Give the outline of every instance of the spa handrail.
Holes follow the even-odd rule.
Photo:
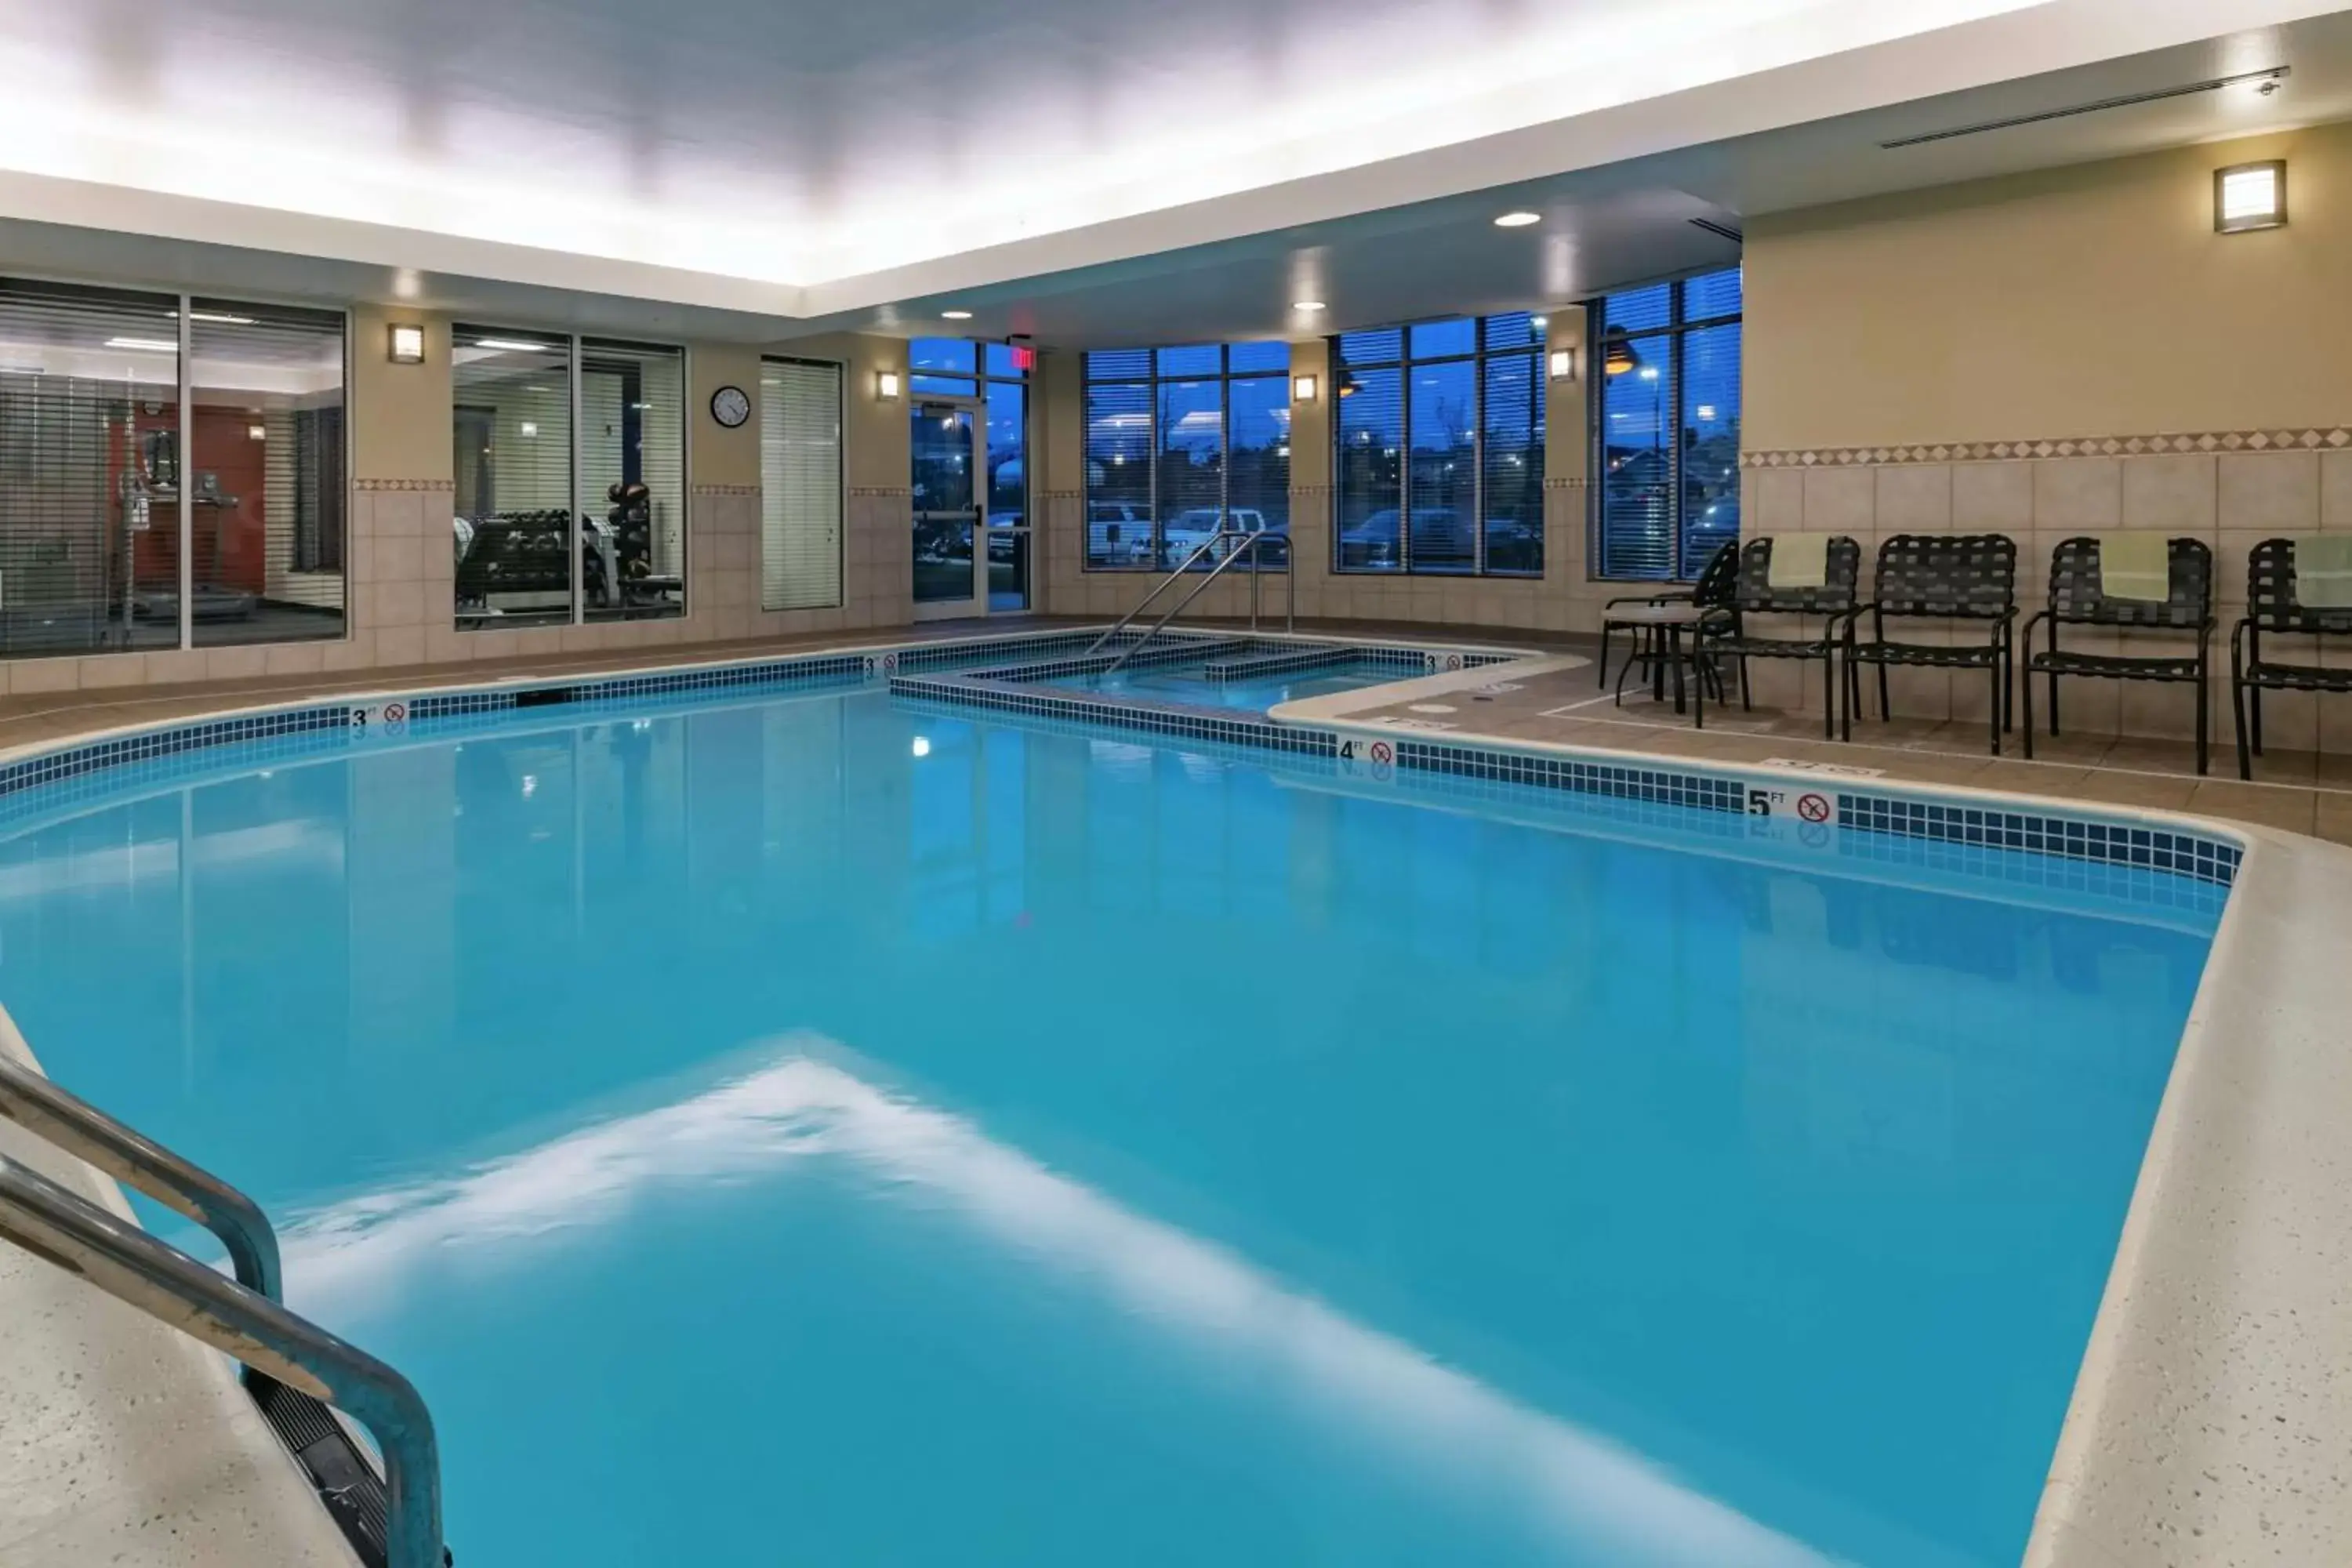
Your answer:
[[[1258,549],[1275,535],[1264,531],[1222,530],[1209,538],[1168,581],[1171,582],[1184,574],[1192,561],[1223,539],[1238,539],[1239,544],[1196,581],[1194,587],[1132,644],[1126,647],[1102,674],[1105,678],[1115,673],[1163,630],[1228,569],[1247,553],[1252,562],[1254,580]],[[1139,605],[1096,646],[1133,620],[1145,605]],[[1143,604],[1148,605],[1169,583],[1163,582]],[[1255,629],[1256,618],[1254,605],[1251,626]],[[1292,574],[1295,584],[1295,562]]]
[[[1185,576],[1202,555],[1211,552],[1226,535],[1226,531],[1221,529],[1202,541],[1146,595],[1144,599],[1089,645],[1081,657],[1091,657],[1138,618],[1170,587]]]
[[[236,1188],[65,1090],[34,1069],[0,1056],[0,1116],[211,1231],[226,1247],[238,1283],[270,1300],[282,1302],[282,1273],[276,1233],[259,1206]]]
[[[387,1500],[386,1568],[442,1568],[446,1561],[442,1534],[437,1444],[429,1415],[415,1387],[395,1370],[155,1237],[133,1223],[81,1197],[15,1160],[0,1154],[0,1237],[67,1270],[162,1322],[178,1329],[278,1384],[348,1412],[370,1429],[383,1456]]]

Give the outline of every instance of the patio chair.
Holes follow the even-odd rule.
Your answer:
[[[2061,542],[2052,553],[2047,605],[2025,621],[2021,639],[2027,650],[2022,684],[2025,755],[2034,756],[2033,682],[2037,675],[2047,679],[2050,735],[2060,734],[2060,679],[2065,677],[2194,684],[2196,702],[2195,729],[2198,774],[2207,773],[2209,754],[2208,679],[2210,639],[2215,625],[2211,612],[2212,558],[2209,546],[2192,538],[2172,538],[2167,543],[2167,595],[2164,599],[2116,597],[2104,572],[2100,540],[2084,535]],[[2137,630],[2195,634],[2194,655],[2099,654],[2063,648],[2058,638],[2061,626],[2107,627],[2127,634]],[[2035,652],[2032,633],[2037,624],[2046,626],[2046,648]]]
[[[2309,636],[2315,637],[2352,637],[2352,610],[2340,573],[2332,571],[2327,587],[2305,584],[2297,565],[2297,541],[2273,537],[2255,545],[2248,556],[2248,614],[2236,624],[2231,637],[2231,691],[2241,778],[2251,779],[2251,757],[2263,752],[2261,700],[2263,690],[2291,689],[2338,694],[2352,692],[2352,665],[2295,664],[2263,658],[2261,639],[2264,634]]]
[[[1606,603],[1601,622],[1597,686],[1607,690],[1609,640],[1612,630],[1626,630],[1634,636],[1634,652],[1628,657],[1651,666],[1654,675],[1660,669],[1655,661],[1662,649],[1656,629],[1655,606],[1689,604],[1703,611],[1728,604],[1737,581],[1739,551],[1736,539],[1721,544],[1691,584],[1661,588],[1645,594],[1615,597]],[[1622,606],[1639,606],[1633,614],[1619,615]]]
[[[1843,633],[1843,622],[1855,612],[1860,546],[1852,537],[1833,536],[1828,542],[1824,581],[1821,586],[1775,586],[1770,583],[1773,540],[1758,539],[1746,545],[1730,604],[1712,610],[1702,624],[1700,640],[1707,659],[1736,659],[1743,709],[1751,709],[1748,661],[1750,658],[1819,660],[1824,664],[1824,731],[1832,740],[1837,734],[1836,655]],[[1749,617],[1764,616],[1819,616],[1822,618],[1816,637],[1766,636],[1748,625]]]
[[[1852,715],[1860,703],[1860,666],[1877,666],[1882,721],[1891,711],[1887,670],[1892,666],[1986,671],[1990,689],[1990,750],[1999,755],[2002,732],[2011,723],[2010,695],[2015,616],[2016,546],[2010,537],[1998,534],[1938,535],[1898,534],[1883,541],[1876,559],[1871,601],[1847,619],[1844,655],[1849,677],[1843,693],[1843,733],[1850,740]],[[1931,643],[1890,639],[1885,627],[1889,618],[1976,620],[1987,627],[1983,642]],[[1858,626],[1866,615],[1874,628],[1867,641],[1858,637]]]

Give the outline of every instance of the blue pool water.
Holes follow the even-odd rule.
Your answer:
[[[442,1427],[450,1537],[461,1563],[672,1564],[2013,1564],[2023,1543],[2158,1100],[2208,947],[2210,920],[1905,866],[1750,851],[1737,819],[1571,796],[1378,795],[1318,765],[955,718],[859,692],[604,714],[546,710],[454,737],[289,759],[105,801],[0,844],[0,994],[58,1079],[252,1190],[286,1226],[292,1304],[410,1373]]]
[[[1264,712],[1285,701],[1357,689],[1412,679],[1419,672],[1366,660],[1359,660],[1285,674],[1223,681],[1211,681],[1201,674],[1202,665],[1192,664],[1124,668],[1113,675],[1078,674],[1054,678],[1044,683],[1087,690],[1202,707],[1220,707]]]

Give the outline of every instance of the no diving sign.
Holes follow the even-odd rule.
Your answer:
[[[1394,742],[1382,739],[1367,740],[1351,737],[1342,737],[1336,754],[1342,776],[1366,779],[1385,784],[1393,778],[1396,759]]]
[[[354,704],[349,709],[349,724],[355,736],[374,733],[404,734],[410,716],[409,707],[404,701],[394,700],[378,703]]]
[[[1810,847],[1825,847],[1835,831],[1835,804],[1829,795],[1817,791],[1754,785],[1748,791],[1748,813],[1758,831],[1775,837],[1787,837],[1787,830],[1777,826],[1767,829],[1765,823],[1787,824],[1793,828],[1796,841]]]

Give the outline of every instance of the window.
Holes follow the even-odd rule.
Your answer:
[[[452,331],[456,622],[462,628],[507,627],[679,616],[684,613],[685,455],[684,355],[678,348],[595,340],[529,331],[459,325]]]
[[[1334,563],[1339,572],[1540,575],[1543,570],[1544,383],[1542,328],[1529,313],[1514,313],[1344,334],[1333,342],[1339,410],[1334,428],[1337,493]]]
[[[1741,273],[1735,268],[1609,296],[1593,310],[1599,395],[1592,400],[1596,472],[1593,561],[1600,578],[1694,579],[1722,543],[1737,539],[1740,524],[1738,470],[1741,384]]]
[[[833,607],[842,605],[843,444],[844,369],[837,363],[766,359],[761,365],[761,447],[762,493],[761,607],[770,611]]]
[[[0,656],[35,657],[333,637],[344,631],[344,319],[342,313],[16,280],[0,280]]]
[[[1093,352],[1085,356],[1087,570],[1168,570],[1181,563],[1224,529],[1271,535],[1275,541],[1256,551],[1262,569],[1286,569],[1289,526],[1289,349],[1285,342],[1260,342]],[[1213,551],[1194,563],[1202,571],[1213,565]]]
[[[684,354],[678,348],[584,339],[580,347],[580,471],[589,532],[583,555],[585,616],[587,620],[660,618],[683,615],[686,497]]]

